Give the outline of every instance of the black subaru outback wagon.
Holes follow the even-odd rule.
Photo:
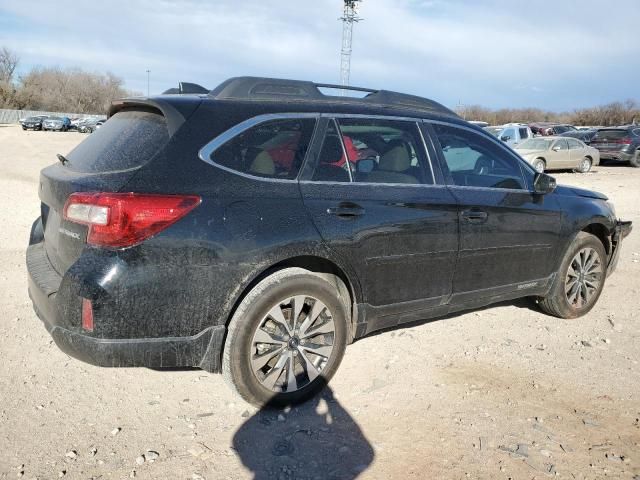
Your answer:
[[[506,145],[432,100],[387,91],[359,89],[367,96],[359,98],[325,95],[327,85],[298,81],[246,77],[229,79],[211,92],[129,99],[115,102],[103,127],[40,174],[41,215],[32,227],[27,255],[30,294],[36,311],[59,347],[72,356],[100,366],[195,367],[222,373],[240,395],[255,405],[298,403],[316,392],[335,373],[348,343],[373,331],[519,297],[534,297],[545,312],[563,318],[581,317],[594,306],[619,255],[621,240],[631,231],[631,223],[617,221],[612,207],[600,193],[556,185],[552,177],[536,172]]]

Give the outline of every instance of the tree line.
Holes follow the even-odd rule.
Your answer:
[[[479,105],[457,107],[456,113],[468,120],[485,121],[492,125],[502,125],[507,123],[518,122],[530,123],[544,121],[563,123],[579,126],[611,126],[640,123],[640,103],[630,99],[623,102],[615,102],[596,107],[579,109],[569,112],[555,112],[534,108],[506,109],[493,110]]]
[[[123,86],[123,80],[112,73],[103,74],[86,72],[78,68],[35,67],[23,76],[17,76],[16,72],[20,59],[16,54],[3,46],[0,50],[0,108],[26,110],[54,111],[93,114],[104,114],[113,100],[124,97],[140,95],[140,93],[126,90]]]

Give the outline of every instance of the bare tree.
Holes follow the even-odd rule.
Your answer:
[[[0,49],[0,83],[2,82],[11,83],[16,69],[19,63],[19,57],[5,46]]]

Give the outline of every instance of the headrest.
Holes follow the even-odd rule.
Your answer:
[[[396,146],[391,149],[382,155],[379,162],[379,169],[381,170],[397,172],[405,172],[411,165],[411,160],[404,146]]]
[[[327,136],[322,150],[323,157],[320,159],[323,164],[339,162],[343,156],[343,151],[342,146],[338,137],[336,136]]]
[[[256,157],[253,161],[250,168],[250,173],[272,176],[275,174],[275,165],[269,153],[265,151],[261,151]]]

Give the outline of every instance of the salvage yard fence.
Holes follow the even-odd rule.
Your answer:
[[[70,118],[85,117],[107,118],[105,115],[95,115],[75,113],[57,112],[52,112],[28,110],[20,110],[0,109],[0,124],[9,124],[18,123],[18,120],[37,115],[58,116],[65,116]]]

